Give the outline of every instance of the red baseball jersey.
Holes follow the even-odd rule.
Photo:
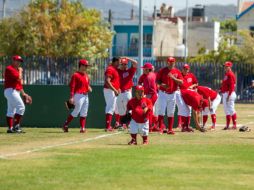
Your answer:
[[[121,70],[119,69],[117,70],[120,78],[120,88],[122,92],[128,90],[132,88],[133,84],[133,78],[137,69],[138,68],[130,67],[129,69],[125,70]]]
[[[175,82],[168,76],[169,74],[170,73],[176,77],[178,79],[184,80],[183,79],[181,72],[178,69],[174,68],[170,70],[168,67],[165,67],[161,69],[157,74],[156,81],[159,82],[163,83],[168,85],[168,87],[167,89],[161,86],[160,85],[159,89],[166,92],[170,94],[176,91],[178,86],[176,82]]]
[[[157,94],[157,89],[156,78],[156,74],[153,72],[149,72],[148,74],[144,74],[140,76],[138,83],[139,84],[144,86],[144,91],[145,95],[152,95]]]
[[[10,65],[6,67],[4,75],[4,79],[6,80],[4,82],[4,86],[5,90],[7,88],[12,88],[19,91],[23,89],[22,81],[20,80],[19,75],[19,70],[14,67],[11,65]]]
[[[139,100],[135,97],[130,100],[129,101],[127,105],[127,109],[130,110],[132,110],[132,118],[135,122],[140,123],[145,123],[149,118],[149,113],[152,111],[153,107],[152,103],[150,99],[144,97]],[[148,110],[144,115],[144,111],[143,110],[146,106],[148,109]]]
[[[230,72],[225,73],[224,78],[221,85],[221,89],[220,89],[222,93],[228,92],[230,96],[231,94],[235,89],[236,81],[236,79],[234,73],[232,71],[228,71]]]
[[[89,78],[87,74],[80,72],[75,72],[72,76],[70,83],[70,95],[72,98],[75,93],[84,94],[88,93],[89,84],[90,82],[89,83]]]
[[[211,101],[212,101],[217,97],[218,93],[210,88],[205,86],[198,86],[197,88],[197,92],[201,95],[202,95],[204,99],[209,99],[209,96]]]
[[[200,108],[205,109],[203,108],[208,107],[208,101],[204,101],[203,99],[203,97],[195,91],[194,90],[186,89],[182,89],[181,92],[182,97],[185,103],[186,104],[190,106],[195,110],[198,111]],[[202,102],[203,100],[204,102],[205,103],[201,104]]]
[[[183,85],[180,86],[181,89],[188,89],[191,85],[199,83],[198,82],[198,81],[194,74],[192,73],[187,73],[186,75],[182,75],[183,77]]]
[[[111,82],[113,86],[116,90],[119,90],[120,88],[120,80],[119,75],[117,70],[114,66],[110,65],[109,65],[106,70],[105,73],[105,78],[107,77],[111,78]],[[109,88],[109,87],[106,83],[105,81],[104,88]]]

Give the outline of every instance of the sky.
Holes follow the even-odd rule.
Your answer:
[[[182,9],[186,7],[186,0],[143,0],[143,3],[144,9],[149,10],[153,10],[153,7],[155,3],[157,7],[161,7],[159,6],[163,3],[165,3],[168,5],[173,5],[175,11]],[[193,6],[197,4],[201,4],[205,5],[210,4],[218,4],[225,5],[232,4],[237,5],[237,0],[188,0],[189,4],[189,6]],[[123,1],[131,3],[134,2],[135,5],[137,5],[139,4],[139,0],[121,0]]]

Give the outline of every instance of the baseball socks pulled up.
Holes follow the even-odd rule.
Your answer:
[[[142,136],[143,140],[143,145],[147,145],[148,143],[148,136]]]
[[[62,128],[64,132],[68,132],[68,127],[69,123],[73,120],[74,117],[70,114],[67,118],[67,119],[64,124],[63,128]]]
[[[176,133],[173,131],[174,117],[168,117],[168,129],[167,134],[175,135],[174,134]]]
[[[104,130],[108,131],[112,131],[111,123],[112,119],[112,115],[107,113],[106,116],[106,129]]]
[[[216,121],[216,114],[212,114],[211,116],[212,124],[211,129],[215,129]]]
[[[86,125],[86,117],[80,117],[80,133],[85,133],[86,131],[85,127]]]
[[[203,115],[203,126],[200,127],[204,127],[208,119],[208,115]]]
[[[180,115],[178,115],[178,125],[177,126],[178,128],[182,128],[182,116]]]
[[[119,114],[115,114],[115,118],[116,122],[115,127],[118,127],[120,124],[121,116]]]
[[[11,117],[6,117],[8,127],[10,128],[8,129],[12,129],[13,127],[13,118]]]
[[[137,145],[137,134],[130,134],[131,136],[131,141],[127,144],[130,145]]]
[[[165,128],[164,120],[164,116],[160,115],[158,117],[158,121],[159,129],[160,133],[163,133],[163,131]]]
[[[236,124],[237,120],[237,116],[235,112],[232,116],[233,127],[231,128],[236,129],[237,127],[237,122]]]
[[[225,130],[229,129],[230,121],[231,119],[231,115],[226,115],[226,127],[223,129]]]

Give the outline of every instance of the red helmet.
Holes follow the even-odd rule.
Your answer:
[[[124,64],[128,64],[128,59],[126,58],[121,58],[120,61],[120,63]]]
[[[175,63],[176,61],[177,60],[173,57],[168,57],[167,60],[168,63]]]
[[[184,64],[183,67],[183,68],[188,69],[190,69],[190,66],[188,64]]]
[[[229,61],[228,61],[224,63],[224,66],[227,67],[232,67],[233,63]]]
[[[153,65],[152,64],[148,62],[149,63],[145,63],[143,67],[140,68],[147,69],[153,69]]]
[[[82,65],[86,66],[90,66],[88,61],[86,59],[83,59],[79,60],[79,66]]]
[[[144,91],[144,87],[141,85],[137,85],[135,88],[135,90],[137,90]]]
[[[21,56],[17,55],[14,55],[12,58],[13,61],[16,61],[23,62],[23,58],[22,60]]]

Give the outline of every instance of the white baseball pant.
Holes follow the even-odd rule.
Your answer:
[[[192,110],[191,106],[189,106],[186,104],[185,103],[181,95],[181,93],[179,89],[177,92],[176,90],[176,103],[178,110],[178,115],[187,117],[190,116],[191,116],[191,110]]]
[[[74,103],[75,107],[71,114],[73,117],[77,117],[78,115],[79,113],[80,115],[80,117],[86,117],[87,115],[89,103],[89,99],[87,94],[80,94],[76,93],[75,95],[74,93]]]
[[[229,100],[227,103],[228,92],[222,94],[223,98],[223,101],[224,111],[226,115],[232,115],[236,113],[235,108],[236,93],[234,92],[233,91],[229,98]]]
[[[149,132],[149,121],[148,121],[144,123],[138,123],[136,122],[132,119],[130,123],[130,134],[139,134],[143,136],[148,136]]]
[[[165,114],[166,108],[167,110],[167,116],[170,117],[174,117],[175,108],[176,100],[175,92],[171,94],[168,94],[164,92],[159,90],[157,102],[156,103],[155,116],[160,116],[158,115],[164,116]]]
[[[116,108],[117,106],[116,113],[117,113],[121,116],[125,115],[127,110],[127,105],[128,101],[132,98],[132,94],[131,90],[124,92],[119,94],[116,101]]]
[[[4,90],[4,96],[6,97],[7,101],[7,112],[6,116],[9,117],[14,117],[15,114],[23,115],[25,111],[25,106],[23,101],[20,95],[20,91],[18,91],[12,88],[8,88]]]
[[[116,107],[116,103],[117,97],[114,92],[114,91],[110,89],[104,88],[103,93],[104,91],[104,96],[106,104],[105,114],[106,112],[106,114],[110,114],[113,115],[115,111]]]
[[[202,111],[202,115],[209,115],[209,112],[212,116],[212,114],[216,114],[216,111],[221,101],[221,96],[218,94],[216,98],[211,102],[211,103],[210,111],[208,107],[207,107]]]

